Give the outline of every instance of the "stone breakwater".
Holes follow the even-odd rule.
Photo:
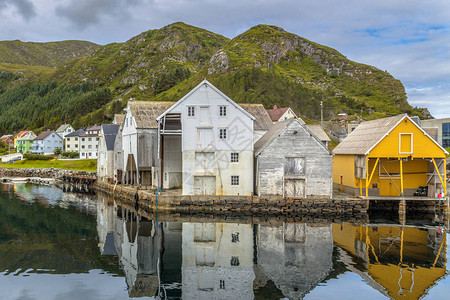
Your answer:
[[[65,175],[94,176],[96,176],[96,172],[87,172],[67,170],[62,169],[50,168],[28,168],[18,169],[0,168],[0,177],[18,177],[22,178],[27,177],[35,177],[46,178],[61,179]]]
[[[366,213],[368,209],[368,201],[358,198],[340,197],[332,199],[316,198],[300,199],[284,198],[280,196],[269,196],[265,197],[253,196],[191,196],[175,195],[163,193],[157,199],[154,192],[146,190],[137,190],[132,187],[119,185],[115,186],[104,182],[96,182],[94,186],[96,190],[105,193],[126,204],[131,205],[135,205],[136,193],[138,194],[138,202],[139,208],[149,211],[163,211],[177,213],[200,213],[223,214],[235,213],[268,214],[310,214],[321,215],[326,214],[330,215],[355,214]]]

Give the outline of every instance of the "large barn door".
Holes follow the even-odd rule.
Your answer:
[[[285,179],[284,184],[284,196],[287,197],[305,197],[306,188],[305,179]]]
[[[216,195],[216,180],[215,176],[195,176],[194,179],[194,195]]]

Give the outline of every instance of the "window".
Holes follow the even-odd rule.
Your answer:
[[[231,176],[231,185],[239,185],[239,176]]]
[[[445,149],[446,148],[450,147],[450,123],[443,123],[442,126],[442,145]]]
[[[70,148],[70,145],[67,145],[67,148]]]
[[[85,149],[85,145],[82,145],[82,149]]]
[[[78,141],[78,137],[75,137],[75,141]]]
[[[284,175],[287,176],[300,176],[305,174],[305,158],[303,157],[287,157],[285,158],[284,167]]]
[[[225,289],[225,281],[224,280],[220,280],[220,289]]]
[[[82,138],[81,141],[85,141],[85,138]]]
[[[70,141],[70,137],[66,139],[68,140],[66,141]]]
[[[234,243],[239,242],[239,232],[235,232],[237,233],[232,233],[231,235],[233,244]]]
[[[239,162],[239,153],[231,153],[231,160],[232,164],[234,161],[235,163]]]
[[[193,106],[188,106],[188,116],[191,117],[195,116],[195,107]]]
[[[413,152],[413,134],[411,133],[399,133],[399,154],[412,154]]]
[[[99,141],[99,137],[97,137],[96,140]]]
[[[224,106],[219,106],[219,116],[220,116],[222,117],[227,115],[226,112],[227,114],[226,108],[228,107]]]
[[[92,156],[92,153],[89,152],[89,156]]]
[[[88,138],[88,141],[92,141],[92,138]]]
[[[75,148],[78,148],[78,144],[75,144]]]
[[[52,135],[53,139],[55,136],[53,133]]]
[[[92,149],[92,145],[88,145],[88,148],[91,149]]]
[[[231,258],[230,265],[233,266],[238,266],[240,265],[239,260],[240,259],[236,256],[232,256]]]
[[[227,137],[227,130],[225,129],[219,129],[219,138],[222,139],[226,139]]]

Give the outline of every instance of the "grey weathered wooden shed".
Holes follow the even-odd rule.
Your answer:
[[[317,196],[331,198],[332,194],[332,164],[333,158],[332,153],[305,125],[301,119],[292,119],[274,124],[271,128],[255,145],[255,190],[257,195],[281,195],[284,197],[294,197],[303,198]]]

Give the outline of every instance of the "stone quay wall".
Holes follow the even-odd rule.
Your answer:
[[[105,182],[99,181],[95,183],[94,188],[98,191],[104,192],[129,205],[135,205],[135,194],[138,194],[138,202],[139,208],[150,211],[155,211],[157,210],[178,213],[212,213],[217,214],[240,213],[263,214],[274,214],[299,213],[313,215],[322,215],[326,214],[330,215],[357,214],[366,213],[368,209],[368,201],[358,198],[341,197],[332,199],[316,198],[299,199],[285,198],[278,196],[268,196],[264,197],[252,196],[193,196],[173,195],[166,193],[159,195],[156,202],[156,196],[154,191],[144,190],[138,190],[134,187],[118,185],[116,186]]]
[[[6,168],[0,168],[0,177],[17,177],[21,178],[28,177],[35,177],[46,178],[61,179],[65,175],[94,176],[96,177],[96,172],[87,172],[67,170],[62,169],[50,168],[18,168],[14,169]]]

